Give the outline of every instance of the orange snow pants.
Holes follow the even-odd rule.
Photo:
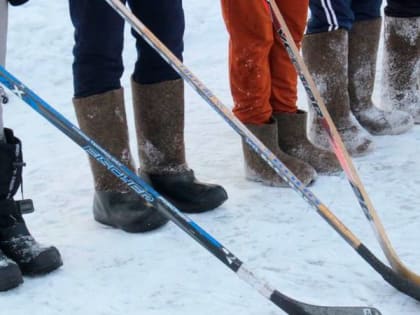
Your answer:
[[[230,37],[229,46],[229,70],[231,90],[234,103],[233,112],[237,118],[244,123],[261,124],[269,122],[273,113],[293,113],[297,111],[297,73],[281,41],[273,27],[270,15],[264,0],[221,0],[223,16]],[[296,44],[300,47],[306,25],[307,19],[309,0],[275,0],[285,19]]]

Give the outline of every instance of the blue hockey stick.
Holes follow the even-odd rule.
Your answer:
[[[290,315],[382,315],[377,309],[368,307],[343,307],[310,305],[291,298],[276,290],[245,267],[242,261],[193,221],[182,213],[149,185],[119,161],[102,148],[93,140],[84,133],[12,75],[0,66],[0,82],[51,123],[86,151],[90,156],[103,165],[112,173],[131,188],[136,193],[150,203],[159,211],[199,243],[234,272],[243,280],[280,308]]]

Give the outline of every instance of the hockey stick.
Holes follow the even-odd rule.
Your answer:
[[[218,98],[178,59],[120,0],[104,0],[121,15],[146,42],[169,64],[177,71],[180,76],[194,88],[197,92],[214,110],[220,114],[223,118],[243,139],[246,143],[270,165],[276,173],[280,176],[297,192],[314,207],[317,211],[353,248],[366,262],[370,265],[390,284],[402,292],[420,301],[420,286],[408,279],[402,277],[378,259],[328,208],[318,200],[312,192],[304,186],[270,150],[244,126]]]
[[[275,1],[269,0],[264,0],[268,5],[274,26],[299,74],[302,83],[307,93],[309,99],[329,137],[331,144],[361,207],[366,217],[374,230],[381,247],[393,270],[402,277],[407,279],[420,288],[420,276],[407,268],[399,258],[392,246],[384,227],[363,185],[348,153],[341,139],[315,84],[302,58],[284,19]]]
[[[61,131],[82,148],[97,161],[103,165],[112,173],[132,189],[136,193],[150,203],[159,211],[199,243],[234,272],[243,280],[288,314],[293,315],[382,315],[377,309],[368,307],[334,307],[310,305],[293,299],[274,289],[267,283],[253,274],[235,255],[189,218],[183,214],[144,181],[111,155],[85,134],[17,79],[0,66],[0,82]]]

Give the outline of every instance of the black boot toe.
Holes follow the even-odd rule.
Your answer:
[[[158,228],[164,225],[168,222],[168,219],[160,213],[150,204],[149,204],[142,198],[133,192],[124,193],[104,191],[96,191],[94,198],[94,205],[93,207],[95,220],[103,224],[118,228],[130,233],[136,233],[147,232]]]
[[[153,187],[180,210],[187,213],[200,213],[212,210],[223,204],[228,198],[227,193],[223,187],[219,185],[204,183],[197,180],[192,169],[181,173],[160,175],[152,174],[148,174],[147,177]]]

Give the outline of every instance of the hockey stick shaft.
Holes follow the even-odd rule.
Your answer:
[[[104,0],[119,14],[124,18],[143,39],[188,83],[194,88],[197,92],[243,139],[270,167],[313,207],[337,232],[367,262],[389,283],[397,289],[420,301],[420,287],[412,282],[402,278],[394,273],[390,268],[385,265],[366,247],[357,238],[311,191],[303,186],[303,185],[293,174],[264,144],[249,131],[213,93],[159,40],[120,0]]]
[[[420,286],[420,276],[409,270],[402,262],[393,248],[382,223],[364,187],[348,153],[331,118],[320,94],[302,58],[284,19],[275,1],[271,0],[263,0],[269,9],[273,22],[273,24],[287,51],[298,73],[310,101],[311,105],[315,110],[327,133],[335,153],[346,175],[360,205],[364,213],[374,230],[381,247],[392,267],[397,273]]]
[[[112,156],[84,133],[17,79],[0,66],[0,82],[51,123],[87,152],[93,158],[100,163],[146,201],[152,203],[154,207],[204,247],[252,287],[287,313],[291,315],[318,315],[331,314],[362,315],[367,314],[380,315],[379,311],[374,308],[364,307],[329,307],[310,305],[293,299],[274,289],[268,284],[256,276],[244,266],[243,262],[202,228],[167,201],[155,190],[118,160]]]

